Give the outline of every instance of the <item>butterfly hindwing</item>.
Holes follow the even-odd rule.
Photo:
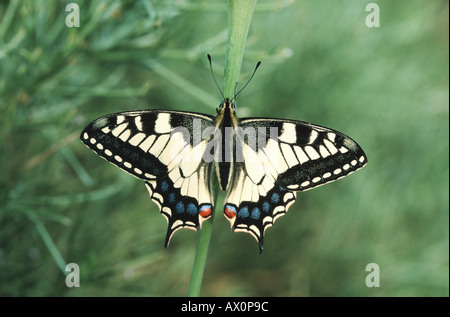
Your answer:
[[[171,178],[169,177],[153,181],[146,181],[145,183],[151,198],[158,206],[162,215],[167,219],[168,227],[165,243],[166,248],[172,236],[175,231],[182,228],[186,228],[194,230],[200,230],[202,222],[211,216],[213,209],[211,201],[209,183],[209,177],[210,173],[208,164],[203,164],[196,173],[184,181],[185,187],[189,187],[189,190],[193,193],[185,193],[183,187],[176,187]],[[202,192],[205,197],[201,197],[192,192],[195,191]]]
[[[285,214],[296,198],[296,191],[304,191],[341,178],[362,167],[367,163],[367,158],[359,145],[346,135],[334,130],[305,122],[289,120],[256,118],[247,118],[240,120],[241,134],[237,133],[236,142],[236,167],[233,182],[228,194],[224,211],[234,230],[248,232],[258,240],[262,252],[264,231],[274,223],[276,219]],[[239,163],[239,156],[243,159]]]
[[[230,222],[232,230],[238,232],[245,232],[249,233],[258,241],[261,254],[263,249],[263,239],[266,228],[272,226],[277,218],[285,214],[289,207],[295,200],[296,196],[296,192],[291,191],[284,187],[280,186],[274,182],[266,182],[259,184],[254,183],[246,170],[244,163],[237,163],[234,178],[224,206],[224,213],[226,217]]]
[[[81,134],[82,141],[99,155],[120,168],[140,179],[144,180],[151,197],[167,220],[168,228],[165,244],[167,246],[174,232],[181,228],[200,229],[203,221],[210,217],[213,211],[212,200],[210,188],[210,165],[202,160],[202,154],[206,146],[206,140],[201,139],[202,128],[209,126],[213,123],[214,118],[206,115],[188,112],[156,110],[145,110],[116,113],[99,118],[87,126]]]

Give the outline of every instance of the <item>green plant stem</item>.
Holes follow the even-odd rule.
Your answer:
[[[244,51],[246,41],[251,20],[256,2],[256,0],[228,0],[228,35],[226,56],[224,74],[223,87],[223,93],[226,98],[233,98],[234,96],[236,85],[239,79],[240,72]]]
[[[189,286],[188,293],[189,297],[199,297],[207,256],[212,232],[212,226],[214,218],[214,211],[209,220],[205,221],[202,226],[199,236],[194,263]],[[218,185],[218,181],[214,174],[212,178],[213,180],[213,186],[210,187],[217,190]],[[217,206],[217,199],[218,195],[216,194],[214,197],[213,207]]]
[[[223,85],[223,93],[226,98],[233,98],[236,85],[238,81],[246,41],[251,20],[256,2],[256,0],[228,0],[228,36]],[[188,296],[193,297],[199,297],[211,236],[214,215],[209,220],[204,222],[202,228],[198,242],[191,278],[188,291]],[[216,194],[219,190],[218,182],[214,174],[212,188]],[[217,193],[214,199],[214,209],[217,205]]]
[[[66,266],[66,263],[60,252],[49,233],[42,222],[38,218],[37,216],[30,212],[27,212],[27,215],[34,224],[45,245],[59,268],[65,276],[67,274],[65,270]]]

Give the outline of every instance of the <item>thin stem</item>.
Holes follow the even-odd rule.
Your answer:
[[[226,98],[233,98],[235,88],[239,78],[243,55],[248,32],[256,0],[228,0],[228,37],[224,75],[223,88],[223,93]],[[204,222],[202,228],[198,242],[191,278],[188,291],[188,296],[193,297],[199,296],[203,277],[212,230],[213,216],[209,220]],[[219,187],[217,179],[213,174],[213,185],[211,187],[215,193],[219,192]],[[216,193],[213,205],[217,208],[217,199],[218,195]]]
[[[209,220],[205,221],[202,226],[199,236],[194,263],[189,286],[188,291],[188,297],[199,297],[207,257],[212,231],[212,226],[214,218],[214,212]],[[218,190],[218,184],[217,177],[213,173],[213,186],[211,186],[214,190]],[[217,205],[217,199],[218,195],[214,195],[214,199],[213,206],[216,207]]]
[[[225,97],[232,99],[234,96],[236,84],[238,83],[245,45],[251,20],[256,2],[256,0],[228,0],[228,27],[229,31],[228,36],[226,56],[223,86],[223,92]]]
[[[60,270],[66,275],[67,274],[65,270],[66,268],[66,263],[60,252],[49,233],[42,222],[38,218],[37,216],[30,212],[29,214],[27,211],[27,215],[34,224],[37,230],[43,241],[50,253]]]

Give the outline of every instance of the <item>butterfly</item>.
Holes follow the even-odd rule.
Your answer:
[[[265,230],[284,214],[294,202],[298,191],[305,191],[344,177],[366,165],[367,157],[359,145],[349,137],[336,130],[306,122],[286,119],[264,118],[237,118],[234,95],[233,99],[225,98],[218,108],[215,116],[193,112],[162,110],[144,110],[120,112],[103,116],[90,123],[82,132],[80,138],[91,149],[103,158],[134,176],[144,181],[151,198],[167,221],[168,225],[165,243],[166,248],[174,233],[181,228],[200,230],[204,221],[211,217],[215,208],[213,201],[211,179],[215,173],[220,189],[227,193],[223,211],[233,231],[250,233],[257,241],[262,254]]]

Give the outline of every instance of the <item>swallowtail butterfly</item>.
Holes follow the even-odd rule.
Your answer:
[[[192,112],[160,110],[145,110],[121,112],[100,117],[88,125],[81,134],[81,141],[103,158],[134,176],[144,181],[151,198],[157,205],[168,223],[165,247],[167,247],[175,231],[182,228],[200,230],[203,222],[209,218],[214,211],[211,183],[211,173],[216,173],[220,189],[227,192],[223,215],[229,220],[233,231],[250,233],[259,243],[260,252],[262,252],[264,233],[277,219],[285,214],[296,198],[297,191],[305,191],[339,179],[363,167],[367,162],[367,157],[359,145],[348,136],[335,130],[306,122],[285,119],[263,118],[237,118],[234,100],[225,98],[218,108],[216,116]]]

